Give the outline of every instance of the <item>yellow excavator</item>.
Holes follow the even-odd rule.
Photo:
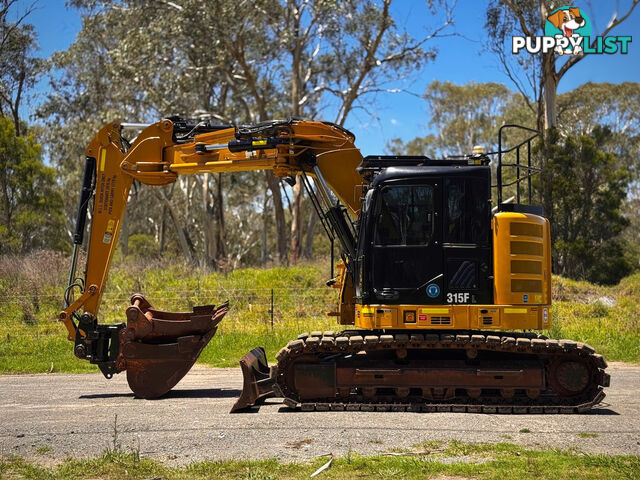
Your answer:
[[[112,123],[103,127],[88,145],[68,286],[65,293],[66,308],[60,313],[76,356],[97,365],[107,378],[126,370],[128,383],[137,397],[154,398],[164,395],[184,377],[214,334],[229,305],[195,307],[190,313],[156,311],[142,295],[134,295],[126,312],[126,324],[98,323],[98,312],[133,180],[152,186],[168,185],[184,174],[268,170],[291,183],[301,180],[332,242],[338,240],[341,259],[328,285],[338,289],[338,321],[343,331],[303,333],[276,353],[277,364],[269,367],[263,348],[255,348],[239,361],[244,375],[243,392],[231,411],[242,411],[271,396],[283,397],[285,406],[302,410],[437,411],[504,413],[570,413],[587,411],[604,399],[603,388],[609,386],[606,361],[589,346],[576,341],[548,339],[535,331],[551,328],[551,267],[550,226],[540,207],[531,204],[531,176],[538,171],[531,163],[531,143],[538,132],[515,125],[504,125],[499,132],[498,151],[487,155],[479,148],[467,155],[434,160],[425,156],[361,156],[352,133],[333,123],[292,119],[243,126],[217,125],[172,117],[150,125]],[[89,210],[91,221],[86,268],[78,275],[77,263]],[[511,128],[525,139],[512,148],[503,149],[503,134]],[[490,155],[496,156],[496,206],[492,209],[492,175]],[[132,129],[142,130],[130,143],[123,135]],[[515,197],[502,201],[505,187],[515,190]],[[503,169],[517,172],[503,182]],[[528,202],[521,201],[521,190],[528,192]]]

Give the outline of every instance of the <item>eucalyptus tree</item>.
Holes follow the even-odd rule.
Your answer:
[[[404,142],[400,139],[393,139],[387,147],[395,154],[414,154],[436,156],[469,154],[475,145],[483,145],[488,152],[496,149],[497,130],[501,124],[511,120],[522,105],[516,94],[503,85],[496,83],[480,83],[472,82],[462,85],[457,85],[451,82],[432,81],[427,87],[423,96],[425,101],[429,120],[427,127],[433,133]]]
[[[83,29],[68,51],[53,56],[52,93],[40,111],[50,127],[49,144],[52,158],[62,166],[75,159],[68,175],[77,176],[79,148],[101,124],[116,117],[147,122],[175,112],[239,124],[289,116],[315,117],[323,112],[335,112],[335,122],[343,126],[351,112],[366,105],[366,99],[389,90],[386,85],[418,70],[436,54],[424,45],[451,25],[449,9],[445,8],[442,23],[416,40],[396,25],[391,13],[391,0],[351,0],[342,2],[325,0],[268,0],[207,2],[202,0],[100,2],[96,0],[75,0],[71,3],[83,12]],[[228,246],[239,244],[225,234],[228,218],[238,205],[224,204],[231,196],[227,174],[179,180],[169,200],[167,191],[158,193],[163,211],[171,218],[186,257],[194,256],[199,247],[205,247],[204,263],[220,266],[229,257]],[[287,262],[287,213],[282,202],[283,184],[269,171],[262,181],[256,174],[243,174],[241,181],[255,186],[257,211],[270,204],[274,212],[278,262]],[[301,181],[293,189],[290,205],[292,261],[301,257],[303,225]],[[262,227],[264,242],[268,241],[266,216],[254,211],[256,218],[245,227],[251,230]],[[133,211],[129,218],[132,223],[137,215]],[[165,224],[165,214],[156,224]],[[260,187],[264,180],[269,192]],[[308,230],[312,232],[313,222],[308,222]]]
[[[333,122],[344,127],[351,113],[358,108],[364,109],[376,100],[376,95],[394,93],[403,79],[417,75],[427,63],[435,58],[436,50],[428,43],[435,38],[448,33],[453,23],[452,8],[445,2],[426,2],[436,20],[419,36],[410,35],[395,19],[392,12],[392,0],[373,1],[369,0],[281,0],[284,17],[273,25],[276,37],[282,39],[284,48],[288,53],[287,69],[289,73],[291,101],[289,113],[294,116],[306,115],[313,116],[318,112],[334,112]],[[303,231],[302,203],[303,193],[299,180],[292,190],[291,256],[294,263],[301,256]],[[313,221],[307,227],[313,232]]]
[[[24,132],[21,116],[21,107],[29,90],[33,87],[42,69],[42,62],[34,55],[38,47],[34,27],[26,21],[33,10],[34,4],[20,11],[16,0],[0,0],[0,114],[11,118],[15,126],[16,135],[21,136]]]
[[[44,165],[41,156],[41,147],[35,140],[34,135],[17,135],[16,127],[11,119],[0,115],[0,253],[26,253],[35,249],[52,249],[65,250],[61,232],[63,223],[62,210],[62,200],[56,181],[54,169]]]
[[[588,135],[597,125],[609,127],[611,134],[603,148],[610,150],[616,154],[623,167],[629,170],[634,180],[638,180],[640,172],[640,118],[637,113],[640,108],[640,82],[625,82],[618,84],[588,82],[567,93],[558,95],[558,128],[563,134]]]
[[[198,29],[192,25],[193,17],[183,14],[171,4],[151,5],[146,2],[118,2],[105,6],[93,1],[77,1],[73,4],[82,10],[83,26],[76,40],[67,51],[56,53],[52,59],[52,94],[40,109],[40,114],[50,126],[49,142],[51,158],[67,172],[70,183],[76,183],[82,148],[102,124],[117,118],[141,122],[152,121],[176,113],[233,121],[234,113],[230,107],[229,90],[222,77],[213,67],[226,61],[224,48],[210,48],[215,41],[203,20]],[[127,216],[122,237],[126,246],[126,224],[135,223],[146,232],[145,223],[155,224],[158,232],[166,232],[165,223],[172,222],[180,246],[187,259],[195,258],[197,251],[205,251],[202,263],[215,265],[224,261],[224,223],[222,199],[222,188],[211,188],[215,178],[207,175],[203,178],[186,178],[179,181],[176,188],[157,189],[150,195],[139,195]],[[136,215],[137,206],[147,207],[151,203],[161,204],[161,209],[140,208],[140,215]],[[161,214],[160,219],[145,212],[156,210]],[[70,212],[74,203],[70,198],[68,202]],[[145,198],[147,205],[140,205]]]
[[[547,17],[557,8],[567,3],[553,0],[490,0],[486,13],[487,47],[497,55],[506,74],[520,93],[537,120],[536,124],[539,132],[557,126],[557,90],[560,81],[569,70],[588,56],[583,52],[579,54],[558,56],[554,50],[531,55],[525,52],[513,56],[506,46],[511,43],[511,37],[516,35],[532,37],[544,34]],[[619,4],[615,2],[610,20],[600,32],[593,31],[591,38],[591,47],[595,48],[598,37],[606,36],[621,23],[625,22],[640,2],[640,0],[629,0],[621,12],[617,11]],[[592,18],[594,25],[596,19]]]

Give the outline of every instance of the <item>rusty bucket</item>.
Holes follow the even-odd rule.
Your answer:
[[[127,322],[126,327],[120,333],[120,350],[117,360],[117,369],[121,371],[126,370],[128,383],[135,396],[147,399],[157,398],[167,393],[187,374],[217,330],[218,325],[228,310],[228,302],[218,306],[211,305],[194,307],[192,312],[167,312],[153,309],[149,302],[141,295],[137,294],[131,298],[131,306],[126,310]]]

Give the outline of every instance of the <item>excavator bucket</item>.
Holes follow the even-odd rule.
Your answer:
[[[128,384],[136,396],[148,399],[157,398],[167,393],[186,375],[198,358],[202,351],[217,331],[217,326],[228,311],[228,302],[217,307],[213,305],[193,307],[193,312],[178,313],[155,310],[142,295],[137,294],[132,297],[131,305],[126,311],[127,325],[120,333],[120,350],[117,361],[118,371],[126,370]]]
[[[271,374],[271,370],[267,361],[265,351],[263,347],[256,347],[245,355],[240,361],[240,364],[243,375],[243,389],[241,395],[235,403],[230,412],[232,413],[244,410],[261,402],[265,399],[275,395],[273,388],[274,381]]]

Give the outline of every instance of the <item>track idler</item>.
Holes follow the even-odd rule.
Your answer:
[[[120,347],[116,365],[118,371],[126,371],[128,384],[135,395],[147,399],[157,398],[167,393],[187,374],[217,330],[218,325],[228,310],[228,302],[217,307],[213,305],[193,307],[193,312],[178,313],[155,310],[142,295],[136,294],[131,299],[132,305],[126,310],[127,322],[126,327],[119,332]]]
[[[261,402],[265,399],[275,395],[273,388],[274,384],[270,368],[267,361],[265,351],[263,347],[256,347],[245,355],[240,361],[240,364],[243,375],[243,389],[241,395],[232,408],[230,413],[244,410]]]

